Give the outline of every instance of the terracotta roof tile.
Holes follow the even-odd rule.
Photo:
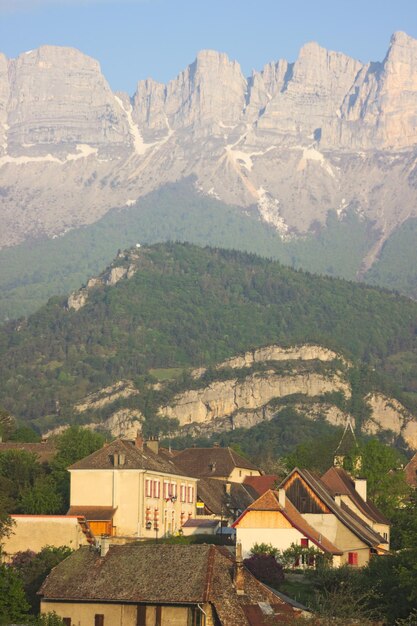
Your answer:
[[[254,489],[259,497],[268,490],[272,489],[280,482],[278,475],[263,475],[261,476],[246,476],[244,482],[245,485],[248,485]]]
[[[197,497],[202,500],[212,514],[225,516],[228,512],[237,511],[243,512],[254,500],[253,496],[245,485],[240,483],[228,483],[223,480],[204,478],[200,478],[197,484]],[[231,493],[226,493],[228,488]]]

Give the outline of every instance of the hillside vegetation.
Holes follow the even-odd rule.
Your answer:
[[[66,298],[56,297],[26,320],[6,323],[0,330],[0,404],[20,418],[46,426],[70,420],[72,405],[92,392],[121,379],[131,379],[140,391],[146,381],[152,381],[150,369],[209,366],[251,348],[277,343],[284,346],[312,342],[331,348],[354,360],[358,367],[353,386],[377,386],[394,395],[414,411],[417,407],[417,389],[413,372],[417,363],[417,304],[388,292],[337,279],[314,276],[250,254],[170,243],[135,250],[137,270],[132,278],[121,280],[116,286],[91,288],[86,305],[78,311],[66,309]],[[115,260],[115,265],[131,265],[133,256],[128,252]]]
[[[181,183],[168,185],[142,199],[135,205],[112,211],[94,224],[68,232],[61,237],[28,241],[18,246],[0,250],[0,320],[16,318],[34,312],[52,296],[76,289],[91,276],[110,263],[119,248],[127,248],[138,242],[145,244],[168,241],[186,241],[202,246],[206,245],[247,251],[271,258],[293,267],[354,280],[360,268],[362,258],[375,236],[369,224],[352,213],[340,219],[330,212],[325,229],[320,227],[306,237],[283,240],[273,228],[259,220],[256,211],[243,213],[241,209],[227,205],[212,197],[205,196],[197,192],[191,180]],[[392,281],[387,283],[384,275],[372,282],[392,287]],[[407,295],[409,286],[401,284]]]

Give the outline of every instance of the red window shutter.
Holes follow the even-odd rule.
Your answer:
[[[357,566],[358,564],[358,553],[356,552],[349,552],[348,555],[348,564],[353,566]]]
[[[308,538],[301,538],[301,547],[306,548],[310,547],[309,546],[309,542]]]

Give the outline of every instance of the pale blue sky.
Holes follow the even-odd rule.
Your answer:
[[[161,0],[26,0],[0,0],[0,51],[11,57],[44,44],[73,46],[97,59],[113,89],[126,91],[133,95],[137,80],[150,76],[164,82],[174,78],[187,64],[191,63],[200,49],[211,48],[225,52],[240,63],[246,76],[254,69],[261,69],[266,62],[283,58],[294,61],[303,42],[314,40],[330,49],[342,51],[363,61],[382,60],[388,47],[391,34],[397,30],[403,30],[417,39],[417,0],[287,0]]]

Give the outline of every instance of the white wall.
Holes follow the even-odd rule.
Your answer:
[[[255,543],[262,543],[271,544],[281,551],[288,549],[292,543],[299,544],[304,535],[294,528],[277,529],[266,528],[258,529],[237,527],[236,532],[236,541],[242,543],[242,554],[244,559],[250,556],[250,550]]]

